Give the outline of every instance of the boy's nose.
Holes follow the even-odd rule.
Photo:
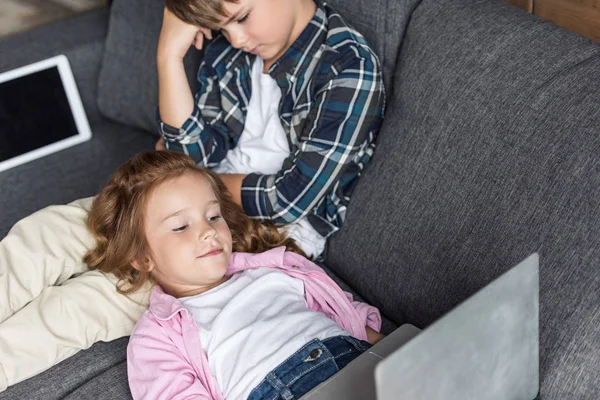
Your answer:
[[[240,31],[235,31],[230,34],[230,41],[231,45],[235,48],[243,48],[246,44],[246,37],[244,33]]]

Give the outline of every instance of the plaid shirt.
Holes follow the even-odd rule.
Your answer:
[[[273,64],[268,71],[283,93],[278,112],[291,150],[280,171],[272,175],[252,173],[243,178],[241,196],[244,210],[251,218],[268,219],[284,224],[306,216],[315,229],[326,237],[338,230],[345,218],[346,207],[363,169],[370,159],[375,146],[374,141],[384,113],[385,96],[379,60],[361,34],[350,28],[328,4],[321,3],[309,24],[282,57]],[[159,121],[161,135],[165,138],[167,148],[188,154],[201,166],[214,167],[224,160],[228,151],[235,147],[242,133],[251,94],[251,69],[255,56],[232,47],[220,34],[207,47],[198,75],[199,91],[195,96],[195,108],[189,119],[178,129]]]

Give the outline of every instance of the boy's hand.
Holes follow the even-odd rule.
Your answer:
[[[163,22],[159,39],[157,55],[159,59],[174,57],[182,60],[190,46],[193,45],[199,50],[203,48],[204,37],[211,39],[212,35],[211,29],[194,26],[186,23],[181,20],[165,7],[164,11]]]

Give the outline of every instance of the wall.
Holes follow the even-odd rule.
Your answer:
[[[590,38],[600,41],[600,0],[505,0],[508,2],[526,11]]]

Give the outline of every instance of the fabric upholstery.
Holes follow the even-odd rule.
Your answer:
[[[127,378],[127,363],[125,360],[108,369],[79,387],[74,391],[64,398],[64,400],[78,400],[83,399],[106,400],[112,400],[116,399],[123,400],[132,399]],[[114,356],[122,353],[114,351]]]
[[[115,0],[112,5],[105,51],[98,86],[98,105],[103,115],[110,119],[132,127],[139,128],[158,136],[158,127],[156,121],[156,112],[158,93],[158,87],[156,59],[156,51],[162,20],[164,0]],[[191,86],[195,88],[195,77],[200,62],[201,52],[191,48],[185,60],[186,70]]]
[[[396,65],[400,44],[414,8],[419,4],[420,0],[373,0],[369,1],[359,0],[327,0],[340,14],[344,19],[367,39],[368,43],[372,46],[379,57],[383,70],[383,77],[386,91],[390,94],[392,90],[391,83],[396,70]]]
[[[11,386],[5,391],[0,393],[0,400],[33,399],[55,400],[68,398],[73,399],[124,399],[131,398],[128,390],[126,368],[126,349],[128,342],[128,336],[108,343],[98,342],[89,349],[81,352],[58,364],[52,368],[16,385]],[[113,370],[118,371],[118,376],[114,376]],[[75,394],[81,395],[75,398]],[[107,379],[110,375],[111,379]]]
[[[600,382],[600,246],[600,202],[600,160],[597,155],[600,150],[600,90],[596,81],[600,70],[600,45],[529,15],[500,1],[451,0],[424,0],[413,14],[402,46],[394,91],[373,159],[355,192],[343,230],[332,239],[325,263],[397,324],[408,322],[423,328],[500,274],[535,251],[541,254],[541,392],[544,399],[598,398],[600,390],[593,382]]]

